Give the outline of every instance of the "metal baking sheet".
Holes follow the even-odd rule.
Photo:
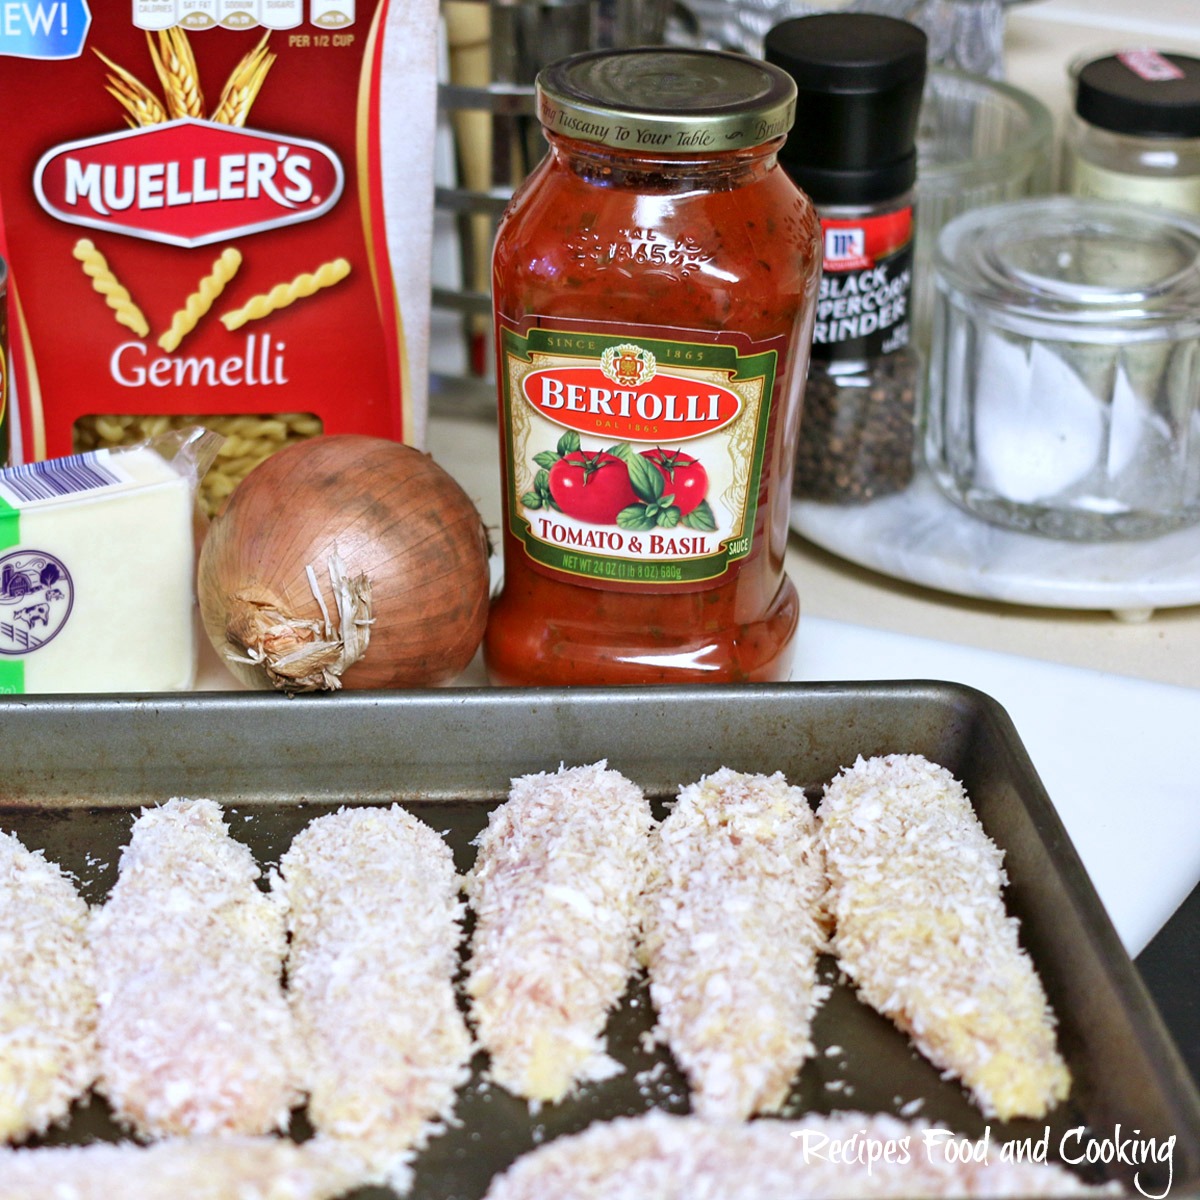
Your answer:
[[[1085,1125],[1101,1143],[1136,1131],[1163,1144],[1173,1136],[1171,1197],[1200,1195],[1200,1099],[1103,909],[1006,713],[989,696],[958,685],[920,681],[695,688],[531,690],[466,689],[285,698],[273,694],[217,693],[192,696],[0,698],[0,825],[70,869],[90,903],[103,901],[135,810],[175,795],[209,796],[228,806],[232,832],[271,866],[309,820],[340,805],[403,802],[447,837],[461,871],[473,862],[472,840],[515,775],[606,759],[664,807],[680,786],[724,765],[746,771],[782,771],[815,801],[824,783],[858,756],[914,751],[942,763],[964,781],[986,830],[1006,852],[1009,903],[1060,1020],[1060,1042],[1075,1079],[1071,1098],[1044,1121],[987,1122],[957,1085],[942,1079],[888,1023],[858,1002],[829,959],[821,967],[833,990],[815,1022],[816,1053],[796,1079],[786,1115],[843,1109],[910,1114],[923,1126],[941,1122],[969,1136],[988,1134],[992,1145],[1049,1133],[1052,1152],[1068,1131]],[[627,1070],[532,1118],[523,1103],[481,1081],[482,1059],[458,1100],[459,1124],[421,1153],[413,1195],[418,1200],[476,1200],[494,1173],[535,1144],[600,1119],[659,1107],[686,1112],[686,1087],[665,1051],[647,1052],[639,1037],[654,1022],[643,982],[636,979],[609,1026],[610,1045]],[[66,1142],[121,1136],[98,1099],[44,1140]],[[1167,1164],[1141,1168],[1144,1194],[1164,1192]],[[1133,1182],[1133,1170],[1113,1164],[1087,1176]],[[360,1200],[390,1193],[362,1188]],[[302,1112],[292,1133],[305,1136]]]

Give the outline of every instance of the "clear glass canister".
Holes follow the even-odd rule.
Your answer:
[[[551,150],[513,199],[498,232],[492,264],[502,442],[504,585],[493,606],[485,641],[485,661],[494,683],[534,685],[767,680],[787,678],[800,601],[784,569],[791,478],[821,257],[819,226],[812,204],[779,167],[775,156],[793,119],[795,87],[784,72],[746,57],[689,49],[651,48],[582,54],[549,66],[537,78],[539,113]]]
[[[1062,196],[1018,201],[965,213],[946,226],[938,240],[935,261],[937,296],[929,387],[926,457],[938,485],[963,508],[998,525],[1064,539],[1101,541],[1156,536],[1200,520],[1200,220],[1162,208]]]
[[[1117,201],[1157,205],[1200,214],[1200,59],[1138,48],[1074,64],[1071,69],[1075,92],[1074,106],[1064,133],[1063,188],[1073,194]]]

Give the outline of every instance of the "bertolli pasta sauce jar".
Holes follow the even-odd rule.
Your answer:
[[[496,347],[503,439],[504,585],[494,603],[484,648],[489,673],[496,683],[539,685],[776,680],[788,677],[800,600],[784,569],[789,493],[821,257],[819,226],[812,204],[777,165],[776,154],[792,122],[796,88],[784,71],[742,56],[686,48],[587,52],[550,65],[537,79],[539,114],[551,150],[514,198],[498,230],[493,262]]]

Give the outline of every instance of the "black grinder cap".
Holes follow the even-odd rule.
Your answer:
[[[790,73],[798,88],[795,124],[778,157],[794,181],[820,205],[869,205],[908,192],[917,177],[916,135],[927,67],[927,37],[923,30],[909,22],[877,14],[840,12],[799,17],[775,25],[765,37],[765,59]]]

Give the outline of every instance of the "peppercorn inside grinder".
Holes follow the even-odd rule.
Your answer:
[[[829,13],[793,18],[771,28],[765,40],[765,58],[790,73],[798,88],[796,123],[779,156],[784,169],[816,204],[823,235],[823,268],[793,486],[796,497],[854,505],[903,490],[913,479],[917,449],[917,408],[922,379],[920,358],[911,341],[914,217],[913,189],[917,170],[916,136],[926,72],[928,38],[911,22],[867,13]]]

